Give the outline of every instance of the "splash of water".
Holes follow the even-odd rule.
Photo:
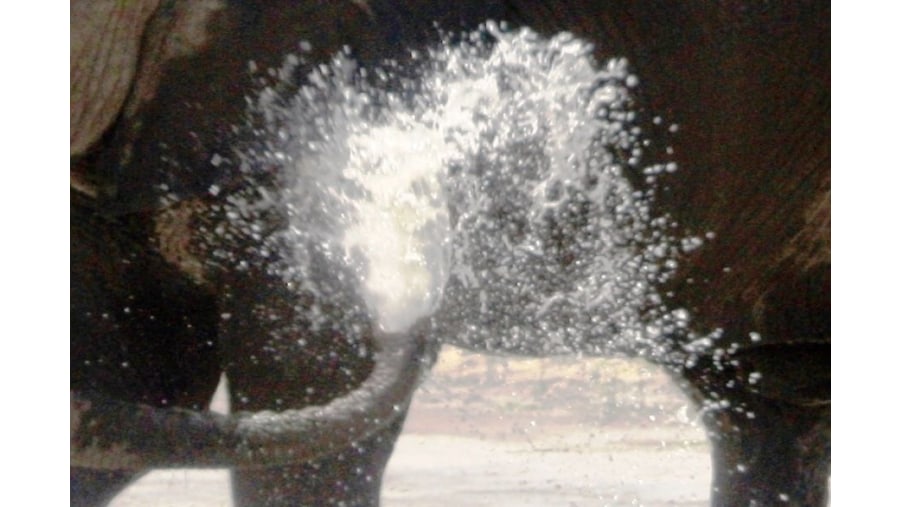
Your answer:
[[[262,157],[291,174],[287,199],[291,212],[292,276],[310,284],[313,250],[349,272],[370,314],[384,330],[400,331],[425,318],[439,340],[472,348],[542,355],[571,352],[665,354],[661,334],[688,324],[685,311],[667,312],[654,288],[671,274],[679,243],[666,233],[665,219],[651,217],[649,197],[633,188],[624,175],[630,169],[656,175],[662,166],[640,167],[641,135],[630,107],[629,89],[638,83],[623,59],[596,64],[591,45],[565,32],[546,40],[528,29],[508,31],[490,22],[459,43],[444,43],[413,61],[415,79],[391,79],[391,71],[359,69],[346,52],[314,70],[296,95],[286,100],[272,89],[264,90],[256,104],[267,120],[271,148]],[[372,73],[388,77],[391,87],[372,85]]]

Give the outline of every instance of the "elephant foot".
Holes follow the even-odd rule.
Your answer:
[[[91,507],[107,505],[113,498],[141,474],[131,471],[109,471],[70,467],[70,506],[75,507]]]
[[[262,469],[236,470],[232,472],[234,506],[284,507],[311,506],[378,507],[380,500],[380,493],[383,474],[397,438],[402,428],[403,416],[388,428],[361,442],[327,458],[313,461],[302,465]]]

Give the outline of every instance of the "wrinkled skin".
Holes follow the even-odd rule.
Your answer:
[[[641,81],[634,100],[643,126],[657,148],[672,146],[680,173],[662,181],[653,212],[671,216],[685,235],[716,234],[703,247],[685,256],[665,292],[669,308],[688,308],[697,334],[723,330],[715,346],[724,353],[665,365],[687,393],[701,406],[727,399],[703,412],[713,448],[712,505],[823,505],[827,501],[830,455],[830,14],[827,2],[762,5],[754,3],[592,2],[314,2],[271,1],[222,3],[190,2],[135,7],[114,59],[133,73],[118,72],[97,104],[78,88],[75,66],[88,58],[76,50],[76,7],[73,3],[72,210],[73,261],[72,389],[95,389],[130,401],[203,409],[223,368],[232,384],[232,408],[250,410],[324,403],[360,382],[372,368],[370,359],[354,355],[357,338],[344,333],[314,339],[311,354],[271,341],[271,325],[251,313],[250,300],[290,314],[293,302],[265,273],[208,267],[195,223],[215,220],[215,197],[205,192],[213,183],[231,193],[245,191],[246,184],[210,162],[214,154],[253,140],[235,135],[231,127],[244,121],[245,97],[256,87],[246,65],[253,59],[259,68],[280,67],[284,55],[296,51],[299,40],[311,42],[310,62],[326,61],[345,44],[362,65],[374,65],[439,40],[434,21],[447,31],[470,29],[489,18],[552,35],[563,29],[597,43],[597,60],[624,55]],[[241,505],[377,504],[379,480],[403,418],[367,440],[314,463],[236,473],[235,498]],[[138,472],[72,470],[73,503],[101,504]],[[161,207],[157,187],[162,182],[179,197],[177,203]],[[80,281],[76,266],[92,266],[108,284],[97,288],[96,276]],[[337,373],[315,357],[332,353],[344,368]],[[120,307],[137,292],[140,305],[123,315]],[[165,238],[182,238],[188,255],[159,246],[182,244]],[[138,260],[125,266],[101,260],[129,256]],[[106,324],[128,332],[102,333],[95,329]],[[341,300],[332,304],[336,322],[341,322]],[[663,128],[651,125],[652,114],[666,119]],[[181,216],[190,227],[167,229]],[[669,336],[675,346],[691,339],[686,336]],[[115,311],[112,324],[96,316]],[[676,134],[665,131],[669,122],[680,125]],[[231,313],[232,324],[222,324],[220,314]]]

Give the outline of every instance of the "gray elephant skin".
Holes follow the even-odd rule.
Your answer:
[[[251,59],[260,68],[278,68],[301,40],[313,47],[294,76],[299,80],[346,45],[361,66],[408,58],[410,50],[428,47],[444,34],[470,30],[487,20],[500,20],[550,36],[564,30],[595,43],[597,61],[624,55],[642,81],[634,98],[638,111],[658,113],[681,127],[675,135],[641,117],[646,132],[674,151],[681,171],[660,187],[654,204],[687,234],[716,236],[684,259],[663,292],[668,307],[689,309],[700,334],[721,330],[717,351],[688,363],[663,363],[694,402],[717,408],[702,411],[713,450],[712,505],[825,505],[830,473],[830,5],[826,2],[569,2],[195,1],[71,2],[71,279],[72,505],[103,505],[148,468],[170,466],[233,466],[236,505],[377,505],[381,479],[416,383],[437,352],[416,328],[402,336],[381,336],[363,314],[352,290],[335,281],[326,301],[293,288],[267,268],[281,260],[259,255],[258,238],[237,228],[223,236],[208,233],[217,226],[228,227],[223,200],[279,186],[279,175],[264,172],[252,182],[213,162],[215,154],[259,141],[234,127],[245,121],[246,98],[257,85],[247,69]],[[230,378],[232,416],[218,416],[205,411],[222,371]],[[274,228],[285,225],[282,209],[261,211],[260,222]],[[312,325],[305,311],[316,306],[329,325]],[[674,334],[666,339],[682,346],[688,337]]]

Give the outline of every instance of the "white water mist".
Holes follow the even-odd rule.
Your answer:
[[[427,317],[440,340],[471,347],[523,353],[628,352],[664,354],[657,337],[673,326],[686,326],[686,319],[665,311],[655,287],[670,274],[678,243],[666,233],[665,220],[651,217],[648,197],[634,190],[623,175],[626,170],[658,172],[641,166],[641,135],[630,107],[629,89],[638,83],[623,59],[596,64],[591,45],[565,32],[547,40],[527,29],[508,31],[489,23],[461,42],[441,44],[409,63],[416,79],[381,79],[391,87],[374,85],[365,77],[390,70],[359,68],[345,52],[311,72],[298,93],[285,104],[272,89],[263,92],[256,106],[271,122],[271,147],[265,162],[279,164],[291,174],[292,187],[287,193],[296,247],[292,258],[300,281],[310,278],[310,249],[326,256],[339,273],[349,270],[369,312],[383,330],[400,331]]]

